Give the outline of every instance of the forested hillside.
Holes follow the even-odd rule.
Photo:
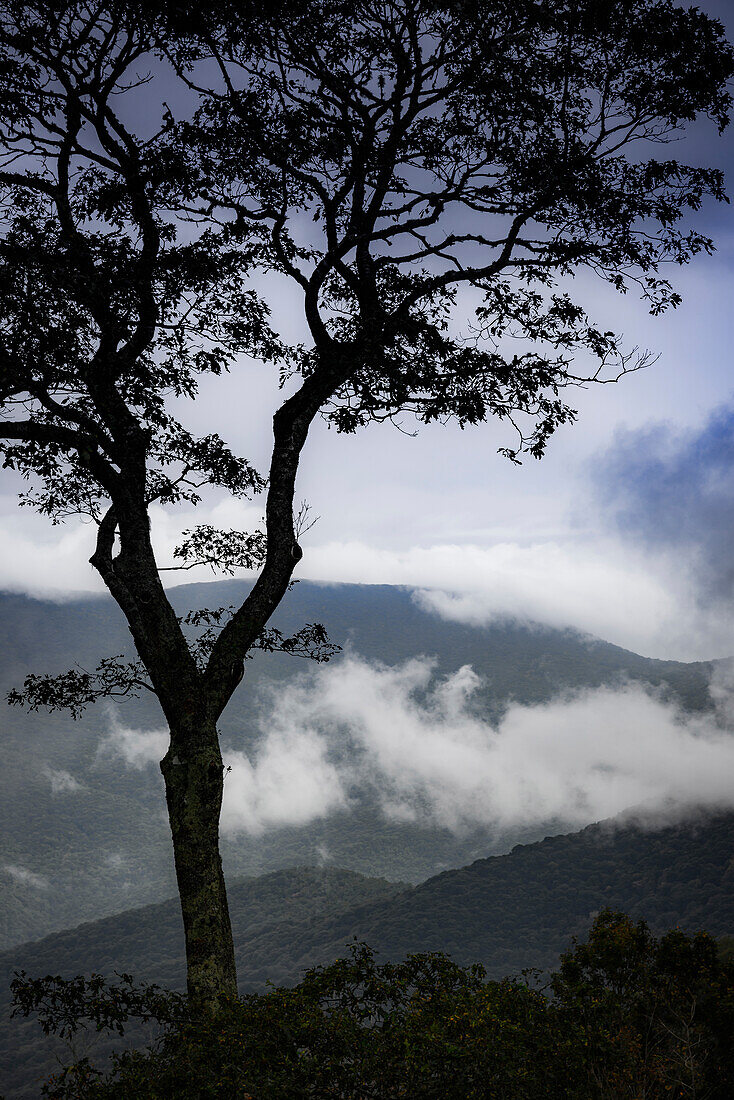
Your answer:
[[[133,771],[100,749],[119,722],[136,729],[154,729],[162,724],[153,699],[121,701],[114,714],[101,707],[91,708],[78,723],[63,715],[25,714],[0,702],[3,760],[0,794],[5,810],[0,866],[4,896],[0,910],[0,946],[8,946],[67,926],[161,899],[175,890],[161,778],[155,765]],[[288,596],[275,621],[285,632],[315,620],[323,623],[334,641],[365,658],[395,664],[420,654],[436,657],[437,674],[450,673],[469,663],[483,679],[476,701],[488,718],[497,717],[510,699],[526,704],[546,701],[561,691],[631,680],[654,685],[689,709],[708,707],[709,665],[654,661],[578,633],[504,621],[482,628],[448,622],[422,608],[407,590],[385,586],[324,586],[300,582]],[[444,828],[385,820],[369,792],[354,788],[349,808],[302,826],[273,828],[258,836],[224,837],[223,856],[228,877],[325,861],[367,874],[417,882],[432,874],[560,828],[553,820],[533,829],[472,829],[457,835]],[[20,684],[27,672],[61,671],[76,663],[91,669],[102,656],[130,651],[128,632],[115,606],[105,598],[76,599],[62,604],[6,594],[0,598],[0,693]],[[257,717],[267,705],[264,685],[310,673],[310,666],[292,657],[262,655],[247,664],[247,674],[221,724],[224,746],[248,749],[258,734]],[[177,609],[235,603],[241,598],[243,581],[177,587],[173,593]]]
[[[66,1044],[43,1038],[35,1021],[9,1019],[10,985],[14,972],[25,969],[31,975],[101,971],[110,975],[131,969],[146,974],[146,979],[172,988],[184,984],[183,931],[178,898],[156,905],[138,909],[48,937],[39,943],[20,946],[0,956],[0,1096],[36,1098],[39,1093],[39,1080],[57,1067],[56,1057],[69,1060]],[[345,909],[350,911],[367,903],[393,896],[406,888],[406,884],[369,879],[354,873],[335,869],[305,868],[275,872],[262,878],[234,883],[230,891],[230,911],[236,938],[246,943],[262,934],[263,929],[279,927],[283,937],[299,934],[302,925]],[[282,972],[273,959],[271,981],[289,980],[291,971]],[[132,1036],[144,1040],[149,1033],[135,1029]]]
[[[705,930],[718,937],[734,933],[734,814],[698,817],[683,824],[654,831],[619,821],[602,823],[573,834],[551,837],[434,877],[414,888],[366,881],[342,872],[294,871],[232,885],[230,895],[238,965],[242,990],[262,989],[268,980],[283,984],[295,982],[305,967],[337,958],[354,937],[369,943],[382,959],[397,959],[412,951],[448,951],[458,963],[482,962],[493,977],[519,973],[525,967],[550,968],[572,936],[584,936],[597,912],[607,905],[646,920],[658,932],[679,924],[686,931]],[[5,989],[13,969],[23,968],[31,974],[127,971],[139,979],[179,988],[184,985],[183,946],[177,900],[135,910],[19,947],[0,956],[0,981]],[[41,1044],[37,1033],[27,1024],[8,1029],[6,1042],[23,1049],[22,1059],[5,1054],[25,1081]]]

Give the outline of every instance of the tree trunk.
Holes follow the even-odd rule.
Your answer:
[[[194,730],[172,731],[171,747],[161,762],[161,770],[164,776],[177,879],[185,933],[188,993],[193,1011],[199,1014],[215,1014],[237,991],[233,941],[219,847],[219,822],[223,790],[223,766],[216,728],[205,724]]]

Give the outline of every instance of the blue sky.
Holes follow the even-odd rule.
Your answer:
[[[734,596],[734,559],[732,555],[732,536],[734,523],[734,405],[716,407],[700,427],[684,429],[668,420],[633,430],[621,430],[597,469],[595,478],[600,495],[622,535],[629,539],[642,542],[651,549],[684,547],[694,550],[699,556],[699,597],[703,603],[733,600]]]

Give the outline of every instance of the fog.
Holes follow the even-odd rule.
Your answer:
[[[541,706],[510,705],[497,727],[482,718],[482,682],[468,665],[444,679],[435,676],[432,661],[421,657],[392,668],[351,656],[274,690],[261,716],[261,737],[250,756],[236,748],[224,752],[228,767],[221,826],[224,833],[258,835],[275,827],[301,825],[349,807],[355,791],[371,792],[388,820],[419,822],[460,832],[479,826],[537,825],[550,820],[575,828],[643,804],[649,814],[671,815],[670,805],[734,808],[734,736],[729,732],[734,706],[730,665],[717,672],[712,687],[716,711],[691,716],[637,683],[563,695]],[[114,740],[117,752],[132,766],[143,767],[161,751],[163,735],[118,727]]]
[[[44,876],[31,871],[23,866],[12,864],[4,864],[0,869],[16,883],[22,886],[26,886],[36,889],[44,890],[48,888],[50,884],[48,879]]]
[[[157,766],[167,750],[169,742],[169,733],[165,728],[148,730],[129,727],[120,721],[115,707],[110,705],[107,709],[107,732],[100,742],[97,753],[97,760],[101,762],[108,760],[121,760],[128,766],[134,768],[143,768],[153,764]]]
[[[49,781],[52,795],[71,793],[75,793],[84,789],[82,784],[73,776],[68,771],[61,769],[54,769],[50,767],[45,767],[42,771],[43,776]]]

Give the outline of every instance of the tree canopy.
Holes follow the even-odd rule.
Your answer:
[[[481,966],[460,967],[443,953],[412,954],[399,963],[378,963],[366,944],[352,944],[347,957],[307,971],[294,989],[277,988],[231,1001],[217,1018],[203,1025],[189,1019],[181,996],[135,985],[128,975],[109,985],[100,978],[14,980],[16,1012],[37,1015],[44,1030],[68,1037],[89,1026],[122,1034],[128,1019],[159,1020],[165,1031],[149,1051],[123,1051],[113,1056],[112,1071],[106,1074],[85,1059],[70,1066],[45,1087],[50,1100],[114,1100],[132,1095],[140,1098],[253,1096],[260,1100],[310,1096],[362,1099],[366,1097],[468,1100],[570,1100],[641,1095],[656,1100],[696,1097],[724,1100],[731,1095],[734,1073],[730,1036],[734,1020],[734,964],[719,957],[716,942],[703,933],[691,936],[676,929],[658,938],[623,914],[606,909],[597,916],[584,943],[572,943],[546,988],[539,988],[539,974],[488,982]]]
[[[328,389],[326,416],[342,431],[409,410],[425,421],[455,418],[463,426],[494,416],[518,420],[518,438],[504,453],[541,455],[552,430],[574,416],[559,390],[584,378],[611,378],[640,361],[611,331],[597,327],[567,291],[567,277],[587,269],[622,292],[637,290],[656,314],[680,302],[664,270],[712,247],[713,243],[682,220],[707,197],[724,198],[722,173],[649,155],[678,136],[685,124],[704,113],[721,129],[727,124],[732,56],[718,23],[666,0],[569,3],[493,0],[464,3],[307,1],[278,7],[273,15],[243,19],[239,5],[220,5],[216,22],[205,36],[188,38],[173,59],[184,79],[204,98],[197,117],[181,131],[197,152],[202,215],[217,211],[230,234],[260,238],[260,260],[300,286],[311,345],[287,368]]]

